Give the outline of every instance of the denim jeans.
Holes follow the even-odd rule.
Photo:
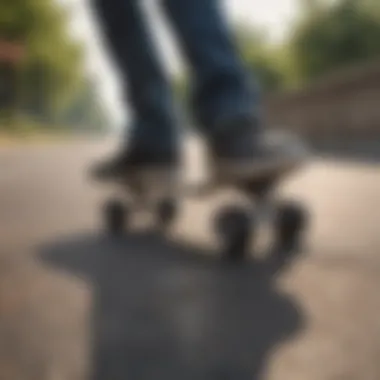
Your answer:
[[[201,132],[209,135],[226,126],[234,125],[238,120],[251,118],[254,114],[258,101],[257,90],[238,55],[232,36],[220,8],[219,0],[164,0],[162,4],[189,64],[191,76],[191,107],[194,119]],[[141,0],[93,0],[98,15],[112,52],[121,71],[126,93],[134,114],[134,133],[137,138],[149,139],[155,143],[175,143],[178,125],[175,101],[170,86],[170,81],[164,70],[151,37],[151,32],[141,9]]]

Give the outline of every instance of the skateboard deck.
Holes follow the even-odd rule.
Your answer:
[[[232,168],[226,163],[210,164],[209,173],[202,181],[192,182],[186,181],[181,174],[181,169],[176,172],[160,168],[151,168],[147,170],[140,170],[130,171],[111,177],[106,180],[98,180],[128,193],[134,197],[141,198],[179,197],[188,196],[202,197],[210,195],[214,192],[226,188],[231,188],[248,193],[253,197],[261,197],[273,189],[290,175],[299,170],[309,161],[310,153],[301,142],[300,139],[290,133],[272,132],[267,135],[272,136],[272,141],[288,139],[293,141],[292,148],[295,158],[290,158],[287,162],[281,161],[281,163],[270,162],[264,165],[261,163],[255,167],[250,163]]]
[[[249,177],[218,177],[211,175],[197,183],[189,184],[184,184],[182,187],[183,194],[190,196],[206,197],[212,195],[214,192],[225,189],[235,189],[249,194],[253,197],[261,197],[276,188],[280,183],[303,167],[304,162],[300,162],[289,167],[273,170],[268,173],[264,173],[260,171],[254,172],[253,171]]]
[[[269,193],[273,191],[277,186],[291,175],[298,171],[304,166],[305,162],[301,161],[287,167],[283,167],[266,172],[259,171],[251,173],[249,177],[229,176],[216,176],[212,172],[201,180],[193,181],[185,180],[180,173],[176,173],[165,170],[154,169],[143,172],[131,172],[109,178],[105,181],[99,181],[122,194],[124,193],[135,199],[149,199],[153,202],[165,198],[204,197],[211,196],[213,193],[227,189],[234,189],[248,194],[253,198],[265,197]]]

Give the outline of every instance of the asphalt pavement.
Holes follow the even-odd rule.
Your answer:
[[[112,150],[113,142],[79,141],[39,146],[0,148],[0,380],[100,379],[105,380],[181,379],[356,380],[378,380],[380,376],[380,291],[380,160],[334,156],[318,157],[283,185],[279,194],[304,202],[311,214],[311,225],[301,250],[286,266],[273,265],[266,251],[252,252],[252,258],[244,265],[224,265],[220,262],[212,229],[212,216],[229,202],[240,202],[239,194],[227,192],[204,198],[183,200],[178,220],[168,237],[159,236],[149,228],[149,222],[140,223],[134,232],[117,239],[105,236],[99,207],[112,190],[95,185],[87,177],[88,165]],[[186,174],[192,179],[203,174],[202,153],[196,142],[190,141],[186,147]]]

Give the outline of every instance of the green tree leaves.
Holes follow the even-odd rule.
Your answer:
[[[0,5],[0,39],[22,43],[26,49],[26,55],[19,73],[21,86],[19,95],[22,108],[32,115],[54,123],[60,123],[59,118],[71,108],[87,85],[83,65],[83,55],[82,46],[69,36],[68,29],[69,15],[68,11],[58,6],[55,0],[1,0]]]
[[[309,81],[327,72],[370,59],[380,55],[380,27],[379,6],[377,2],[372,0],[341,0],[330,4],[320,3],[313,12],[306,13],[295,28],[295,32],[290,42],[290,46],[294,54],[294,61],[300,76],[301,81]]]

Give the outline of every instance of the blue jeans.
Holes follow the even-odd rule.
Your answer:
[[[252,118],[258,102],[256,88],[253,84],[239,57],[225,20],[219,7],[219,0],[164,0],[162,5],[176,33],[184,54],[188,61],[191,73],[191,104],[194,118],[201,132],[210,136],[219,129],[236,124],[239,120]],[[178,122],[175,103],[170,86],[170,82],[165,73],[160,61],[140,7],[140,0],[94,0],[96,9],[112,51],[121,70],[127,95],[134,113],[134,133],[137,138],[151,139],[156,143],[176,143]]]

